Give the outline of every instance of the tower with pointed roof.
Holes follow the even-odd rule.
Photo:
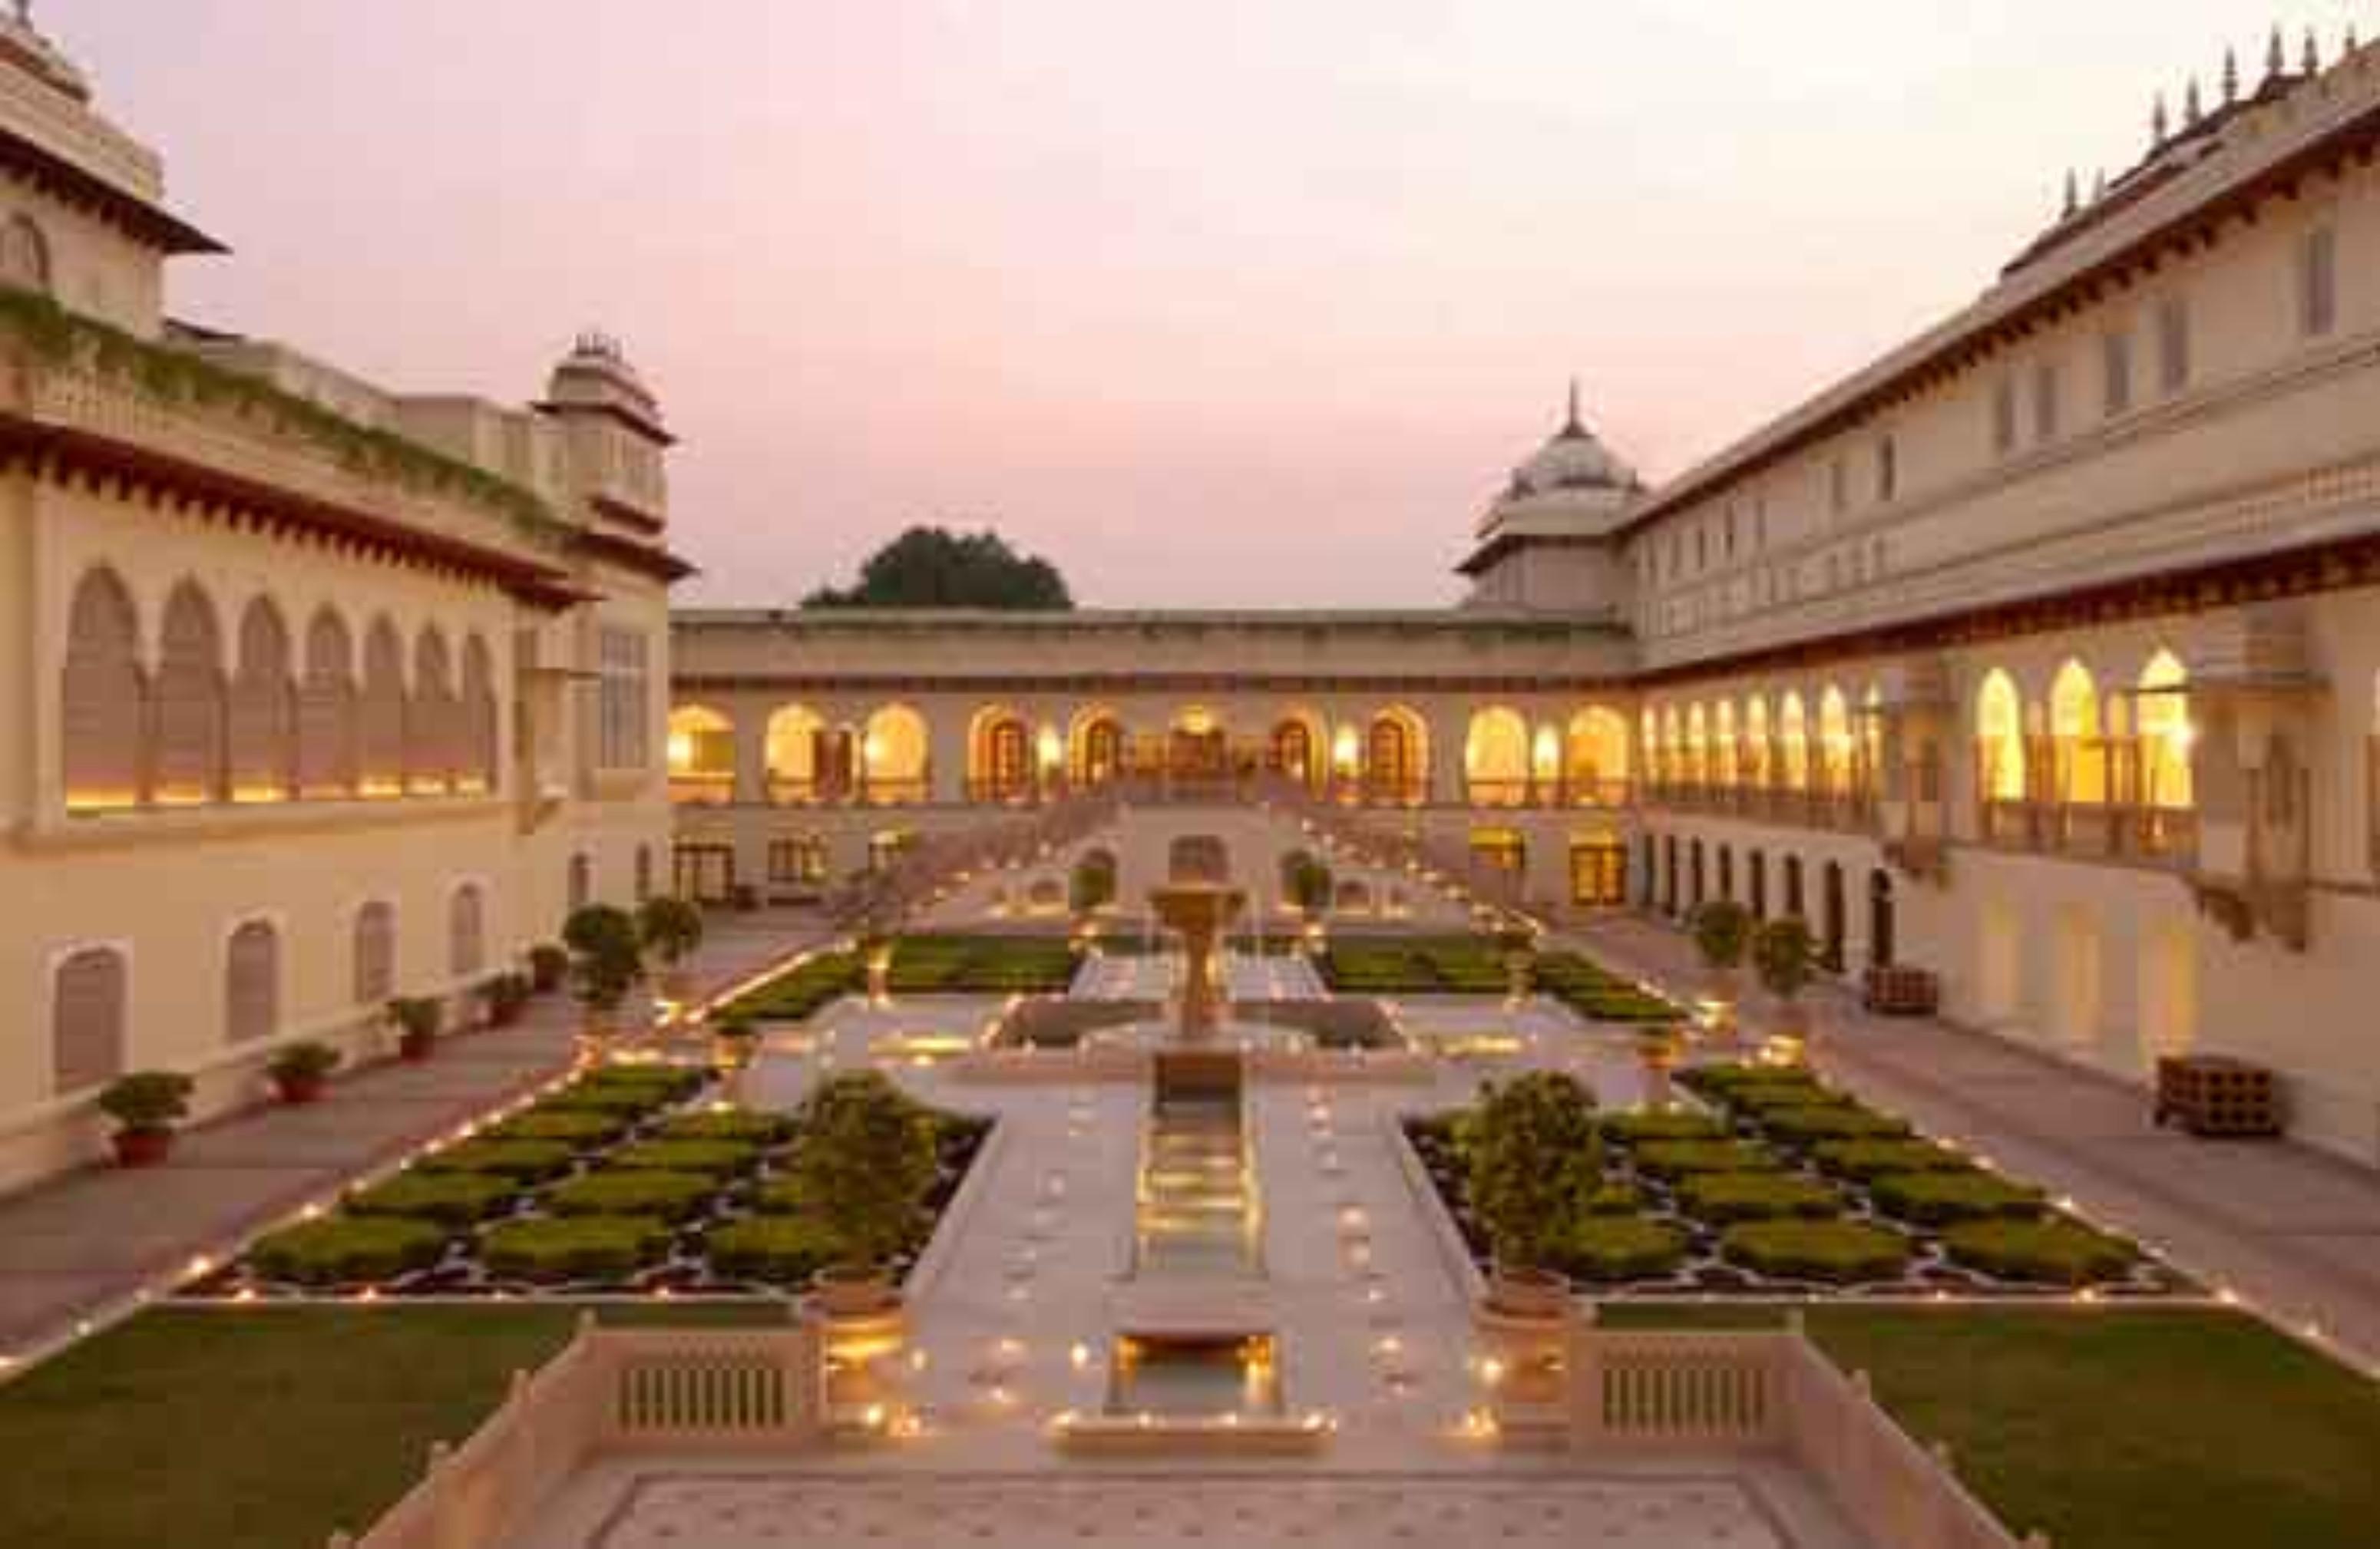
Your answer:
[[[1562,419],[1551,436],[1515,470],[1477,525],[1473,551],[1457,569],[1473,582],[1467,604],[1472,607],[1617,613],[1624,605],[1625,574],[1615,559],[1610,535],[1645,488],[1633,468],[1610,453],[1585,422],[1576,377],[1568,385]]]

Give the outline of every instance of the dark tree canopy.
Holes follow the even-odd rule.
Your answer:
[[[1057,568],[1038,557],[1019,554],[993,530],[963,535],[941,526],[913,526],[876,552],[862,565],[857,585],[848,588],[823,587],[805,599],[804,607],[975,608],[1061,611],[1075,606],[1066,584]]]

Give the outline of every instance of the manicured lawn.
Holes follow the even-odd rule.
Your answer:
[[[84,1343],[0,1391],[0,1544],[55,1549],[124,1549],[168,1543],[183,1549],[319,1549],[334,1527],[360,1532],[419,1479],[431,1441],[461,1442],[503,1396],[511,1370],[535,1367],[568,1342],[578,1311],[560,1303],[536,1307],[275,1308],[241,1312],[154,1311]],[[778,1321],[775,1308],[678,1306],[601,1310],[604,1319],[682,1322]]]
[[[2236,1549],[2250,1544],[2302,1549],[2364,1549],[2380,1541],[2380,1386],[2311,1352],[2246,1315],[2205,1310],[1889,1309],[1820,1306],[1806,1313],[1812,1336],[1845,1368],[1868,1370],[1880,1398],[1917,1438],[1949,1441],[1961,1476],[2019,1533],[2043,1527],[2060,1549]],[[1741,1325],[1776,1321],[1774,1308],[1671,1308],[1609,1303],[1603,1316],[1613,1325]]]

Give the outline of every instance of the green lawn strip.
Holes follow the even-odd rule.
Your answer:
[[[1879,1398],[1915,1437],[1949,1443],[1960,1476],[2017,1532],[2045,1528],[2060,1549],[2234,1549],[2252,1543],[2301,1549],[2364,1549],[2380,1517],[2380,1387],[2240,1313],[2197,1308],[2092,1309],[1814,1306],[1805,1314],[1811,1334],[1842,1367],[1869,1371]],[[1610,1326],[1764,1326],[1782,1319],[1776,1305],[1681,1306],[1609,1302],[1601,1311]]]
[[[572,1304],[528,1307],[280,1307],[236,1312],[166,1309],[149,1313],[67,1351],[0,1391],[0,1544],[101,1549],[169,1541],[182,1549],[319,1549],[334,1527],[360,1532],[419,1480],[431,1441],[462,1442],[503,1397],[512,1369],[533,1369],[567,1343],[579,1313]],[[664,1308],[601,1308],[604,1321],[685,1324],[781,1324],[782,1307],[679,1304]]]

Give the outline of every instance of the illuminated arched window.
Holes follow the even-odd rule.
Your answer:
[[[1739,781],[1739,750],[1735,708],[1732,701],[1722,699],[1716,707],[1710,756],[1710,773],[1713,782],[1732,789]]]
[[[1984,679],[1976,698],[1975,727],[1979,785],[1985,800],[1996,802],[2022,802],[2027,798],[2027,768],[2022,698],[2012,679],[2003,671],[1994,670]]]
[[[1840,688],[1829,684],[1820,696],[1817,746],[1819,784],[1830,795],[1849,793],[1853,754],[1853,736],[1847,700]]]
[[[78,583],[70,611],[61,699],[61,748],[66,803],[70,811],[96,811],[134,806],[140,801],[147,691],[140,660],[140,627],[137,611],[128,591],[111,570],[92,570]]]
[[[2107,745],[2103,733],[2098,691],[2091,673],[2079,661],[2069,660],[2054,677],[2050,696],[2050,726],[2059,785],[2058,799],[2077,805],[2104,805],[2107,795]]]
[[[1778,740],[1782,787],[1788,791],[1798,792],[1807,791],[1810,783],[1809,732],[1804,703],[1798,692],[1789,692],[1781,702]]]
[[[403,794],[406,768],[407,711],[403,645],[395,625],[384,616],[375,620],[366,637],[363,674],[357,716],[360,789],[366,796],[384,797]]]
[[[1569,726],[1565,750],[1566,778],[1576,800],[1616,801],[1622,799],[1614,788],[1630,779],[1630,755],[1627,725],[1623,718],[1607,708],[1592,707],[1573,717]]]
[[[1767,788],[1775,782],[1776,770],[1770,742],[1767,707],[1764,697],[1756,695],[1746,701],[1742,754],[1745,782],[1756,788]]]
[[[417,792],[444,793],[453,790],[455,769],[455,707],[450,655],[443,635],[434,627],[425,627],[417,640],[410,712],[407,721],[407,789]]]
[[[768,717],[764,736],[764,754],[770,800],[776,803],[802,803],[842,795],[848,787],[850,746],[848,733],[832,733],[820,715],[807,706],[796,704],[780,707]]]
[[[923,716],[909,707],[898,704],[881,707],[868,718],[861,739],[861,767],[868,800],[880,805],[923,802],[928,794],[929,734]]]
[[[1653,708],[1649,705],[1641,708],[1639,720],[1639,742],[1649,777],[1657,782],[1668,780],[1670,772],[1668,767],[1660,739],[1658,720]]]
[[[476,634],[468,636],[463,652],[459,711],[459,781],[462,790],[477,793],[497,789],[500,742],[499,711],[492,654],[484,640]]]
[[[1708,752],[1707,720],[1705,706],[1698,702],[1689,708],[1685,720],[1684,754],[1687,779],[1698,785],[1708,784],[1711,777]]]
[[[1464,769],[1471,800],[1475,805],[1518,805],[1525,799],[1529,774],[1530,741],[1526,720],[1515,710],[1500,706],[1476,710],[1470,719],[1464,747]]]
[[[2139,768],[2138,802],[2145,807],[2186,810],[2195,805],[2192,757],[2195,732],[2191,718],[2186,670],[2170,651],[2159,650],[2146,665],[2139,681],[2140,694],[2135,720]]]
[[[668,718],[665,745],[671,796],[675,802],[725,802],[733,795],[735,758],[734,725],[726,716],[703,705],[674,707]]]

